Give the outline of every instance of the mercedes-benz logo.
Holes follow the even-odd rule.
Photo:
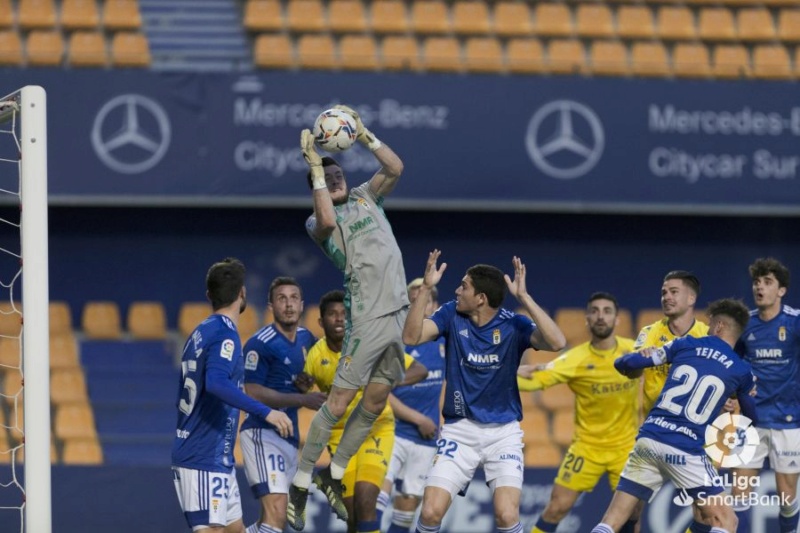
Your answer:
[[[569,100],[556,100],[546,104],[536,111],[529,122],[526,137],[526,147],[533,162],[540,171],[551,177],[561,179],[572,179],[582,176],[594,167],[601,157],[604,147],[604,131],[601,123],[595,112],[584,104]]]
[[[163,158],[169,146],[171,137],[171,128],[169,119],[165,111],[156,101],[138,94],[123,94],[112,99],[103,105],[94,120],[91,136],[92,144],[96,153],[103,163],[113,170],[125,174],[137,174],[151,169]]]

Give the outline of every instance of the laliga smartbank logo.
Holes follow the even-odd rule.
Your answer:
[[[722,468],[733,468],[740,467],[750,462],[755,454],[759,441],[758,431],[752,426],[752,422],[747,416],[729,413],[724,413],[719,416],[705,429],[705,452],[714,462]]]

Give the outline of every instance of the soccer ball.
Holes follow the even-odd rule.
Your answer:
[[[333,108],[324,111],[319,115],[314,124],[312,132],[316,143],[321,149],[331,153],[336,153],[344,151],[350,148],[356,140],[357,132],[357,126],[355,121],[352,116],[338,109]]]

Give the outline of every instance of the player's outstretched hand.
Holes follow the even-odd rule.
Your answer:
[[[301,372],[296,378],[294,383],[297,388],[303,393],[308,392],[314,386],[315,382],[314,378],[305,372]]]
[[[506,273],[504,277],[510,293],[519,300],[527,294],[526,279],[526,267],[519,257],[515,256],[512,259],[512,264],[514,268],[514,277],[513,281]]]
[[[523,364],[518,367],[517,372],[517,376],[527,379],[531,378],[533,373],[543,369],[543,365],[535,365]]]
[[[313,169],[315,167],[322,167],[322,159],[315,149],[314,136],[308,128],[301,131],[300,145],[303,155],[309,167]]]
[[[327,398],[327,394],[320,392],[311,392],[303,395],[303,407],[314,410],[318,410],[323,405]]]
[[[339,104],[333,107],[352,116],[356,123],[357,129],[357,140],[365,145],[369,145],[375,141],[375,137],[363,124],[363,122],[360,116],[355,110],[348,106]]]
[[[430,439],[436,436],[437,427],[434,421],[427,417],[423,417],[423,421],[420,422],[417,426],[418,431],[422,438],[426,439]]]
[[[274,409],[265,417],[266,421],[276,427],[281,437],[285,438],[293,436],[293,426],[290,418],[283,412],[276,409]]]
[[[429,257],[426,264],[425,272],[423,278],[423,282],[427,287],[431,288],[437,285],[441,279],[442,276],[447,267],[447,263],[443,263],[437,267],[437,261],[441,254],[441,250],[435,249],[429,253]]]

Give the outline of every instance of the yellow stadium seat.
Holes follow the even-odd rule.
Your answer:
[[[489,34],[491,31],[490,19],[488,6],[486,2],[473,0],[458,0],[452,5],[453,27],[453,31],[457,34],[465,34],[469,35],[482,34]]]
[[[324,331],[319,323],[320,313],[320,307],[316,304],[310,304],[305,306],[305,307],[302,319],[302,325],[316,337],[321,339],[324,335]]]
[[[644,308],[637,313],[636,324],[636,333],[637,335],[644,327],[652,324],[664,318],[663,310],[660,308]]]
[[[616,33],[614,27],[612,13],[608,6],[604,3],[581,3],[578,7],[576,13],[576,33],[582,37],[613,37]]]
[[[287,35],[279,34],[263,34],[257,36],[255,40],[254,51],[254,61],[256,66],[263,68],[288,68],[294,65],[295,61],[293,46],[290,39]]]
[[[471,72],[482,72],[499,73],[504,69],[502,48],[500,42],[493,37],[472,37],[467,40],[465,46],[465,60],[467,70]]]
[[[58,369],[53,371],[51,377],[51,388],[50,393],[51,401],[54,405],[58,405],[70,403],[88,403],[89,401],[85,377],[83,371],[80,367],[69,369]]]
[[[778,37],[781,41],[788,42],[796,42],[800,41],[800,9],[781,9],[778,18]]]
[[[65,333],[51,334],[49,342],[50,364],[50,369],[71,369],[78,368],[80,365],[77,346],[77,342],[73,333],[70,331]]]
[[[546,36],[570,36],[573,31],[572,17],[569,9],[564,3],[546,3],[537,3],[534,9],[535,15],[535,31],[537,35]]]
[[[61,17],[60,21],[63,28],[68,30],[85,29],[97,30],[99,23],[99,13],[96,0],[62,0],[61,7]]]
[[[547,468],[557,467],[562,462],[562,451],[558,446],[552,443],[542,443],[534,445],[526,445],[524,449],[524,461],[526,467]]]
[[[405,33],[409,30],[410,26],[407,9],[404,3],[399,0],[382,0],[371,4],[371,25],[372,31],[379,34],[388,33]]]
[[[321,32],[325,30],[327,26],[324,15],[322,3],[318,0],[293,0],[287,4],[287,25],[289,30],[295,32]]]
[[[383,39],[381,54],[383,68],[387,70],[419,70],[421,67],[421,63],[418,43],[414,37],[400,36],[388,36]]]
[[[0,65],[21,65],[23,61],[22,46],[21,40],[17,30],[8,30],[0,31]]]
[[[750,60],[748,52],[743,45],[719,45],[714,48],[712,58],[712,75],[716,78],[748,78],[751,74]]]
[[[91,406],[87,403],[66,403],[59,406],[56,410],[54,425],[54,432],[56,437],[63,440],[73,438],[97,438],[97,432],[93,412]]]
[[[560,446],[566,447],[570,445],[573,439],[575,426],[575,415],[573,409],[561,409],[553,414],[553,425],[552,429],[553,441]]]
[[[633,44],[631,51],[631,65],[633,74],[640,76],[662,76],[667,77],[670,73],[670,68],[666,48],[659,42],[637,42]]]
[[[13,337],[19,336],[22,330],[22,306],[20,302],[15,302],[5,301],[0,303],[0,336],[4,337],[8,336]]]
[[[526,3],[507,1],[501,1],[494,4],[494,30],[497,35],[503,37],[526,36],[533,34],[533,25],[531,21],[530,11]]]
[[[12,445],[17,445],[22,443],[24,439],[24,404],[20,398],[20,401],[15,404],[9,405],[8,424],[9,435]]]
[[[657,18],[658,38],[665,40],[692,40],[696,38],[697,30],[695,25],[694,16],[689,8],[682,6],[661,6],[657,12]]]
[[[11,4],[11,0],[0,0],[0,28],[13,28],[14,24],[14,18],[15,11]],[[0,50],[3,50],[2,46],[0,46]]]
[[[20,347],[21,339],[9,337],[0,339],[0,371],[12,369],[20,369],[22,364],[21,357],[22,357]]]
[[[62,461],[65,464],[80,465],[99,465],[103,464],[103,452],[97,438],[71,438],[65,440],[63,444]]]
[[[95,31],[76,31],[70,35],[69,42],[69,46],[68,63],[73,66],[86,67],[104,67],[107,63],[107,56],[105,39],[102,33]]]
[[[51,301],[49,304],[49,328],[51,335],[55,334],[72,333],[72,316],[70,307],[68,303],[64,301]]]
[[[56,12],[55,5],[53,0],[19,0],[18,7],[18,22],[21,28],[26,30],[38,28],[53,28],[56,24]]]
[[[260,329],[259,318],[255,310],[251,307],[247,307],[244,312],[240,316],[237,328],[243,345]]]
[[[411,20],[413,31],[419,35],[448,33],[451,29],[447,6],[442,0],[415,0],[412,5],[411,10]]]
[[[791,79],[793,76],[792,67],[787,49],[781,45],[757,45],[753,52],[753,74],[755,78],[770,79]]]
[[[626,5],[620,7],[617,12],[617,32],[620,37],[628,39],[645,39],[655,37],[655,31],[652,13],[648,7],[644,6],[630,6]]]
[[[581,73],[585,68],[585,52],[582,44],[579,40],[571,39],[557,39],[549,41],[548,50],[548,61],[549,71],[553,73],[562,74]]]
[[[708,77],[711,73],[709,52],[705,45],[701,43],[678,43],[673,50],[673,71],[676,77]]]
[[[523,417],[520,422],[520,426],[523,432],[523,440],[527,446],[551,442],[549,429],[548,414],[540,409],[535,407],[524,408]],[[520,393],[532,396],[530,392],[526,393]]]
[[[155,340],[166,339],[167,335],[167,325],[166,312],[162,303],[153,301],[139,301],[131,304],[128,310],[127,321],[127,329],[134,339],[151,339]]]
[[[739,11],[737,15],[738,38],[742,41],[770,41],[775,39],[776,35],[773,17],[769,10],[765,8],[747,8]]]
[[[82,329],[87,338],[92,339],[119,339],[122,337],[121,320],[119,307],[115,302],[107,301],[90,301],[85,304],[82,315]]]
[[[248,0],[245,6],[243,22],[244,26],[247,30],[256,32],[267,31],[280,31],[283,27],[283,14],[280,0]]]
[[[513,73],[540,73],[544,71],[544,57],[542,44],[538,39],[520,38],[513,38],[507,43],[506,56],[508,70]]]
[[[373,37],[369,35],[348,35],[342,37],[339,43],[340,59],[340,65],[345,70],[365,70],[370,71],[377,70],[379,66],[377,48]]]
[[[106,0],[104,5],[103,14],[103,26],[108,30],[116,31],[123,30],[139,30],[142,25],[141,15],[138,5],[138,0]]]
[[[332,32],[343,33],[347,32],[358,33],[367,31],[367,23],[364,9],[364,5],[361,0],[333,0],[328,5],[328,16],[329,26]]]
[[[563,409],[570,409],[574,408],[575,396],[571,389],[565,384],[559,384],[542,391],[539,399],[542,407],[550,411],[557,411]]]
[[[331,36],[326,35],[306,34],[299,37],[297,44],[297,49],[298,65],[303,68],[312,69],[334,69],[338,63],[336,55],[334,42]]]
[[[728,9],[724,7],[717,7],[713,8],[705,8],[701,9],[699,17],[699,35],[701,39],[708,40],[735,40],[737,37],[732,12]]]
[[[21,405],[22,401],[22,396],[21,394],[23,382],[23,376],[21,371],[18,369],[16,370],[8,370],[4,373],[2,389],[4,398],[7,404],[12,405],[16,403]]]
[[[150,65],[151,61],[151,56],[147,39],[143,34],[131,32],[118,32],[112,37],[111,55],[114,66],[119,67],[146,67]]]
[[[423,67],[428,71],[457,72],[462,69],[463,63],[459,41],[455,38],[449,37],[429,37],[424,41],[423,48]]]
[[[556,323],[564,334],[567,342],[567,347],[573,347],[588,341],[590,336],[586,322],[586,311],[582,308],[561,308],[556,311],[554,318]]]
[[[179,309],[178,320],[178,329],[181,337],[185,338],[189,336],[197,326],[213,313],[213,307],[207,302],[184,302]]]
[[[618,324],[615,329],[615,335],[630,338],[634,338],[637,332],[633,332],[633,321],[631,313],[628,309],[620,308],[617,314],[618,320]]]

